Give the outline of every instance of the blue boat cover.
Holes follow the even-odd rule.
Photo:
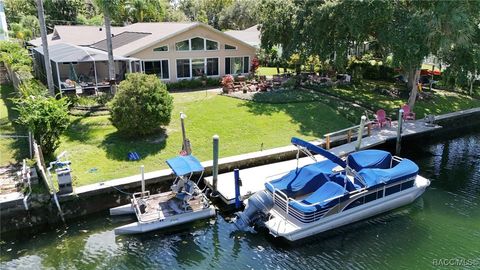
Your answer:
[[[307,165],[297,170],[292,170],[287,174],[278,179],[272,181],[269,183],[275,187],[275,188],[280,190],[290,197],[294,197],[304,195],[312,192],[316,190],[328,180],[327,176],[324,174],[331,174],[333,168],[338,165],[329,160],[325,160],[323,161]],[[273,193],[272,187],[266,183],[265,186],[269,191]]]
[[[192,155],[188,155],[186,156],[180,156],[173,158],[167,160],[166,162],[172,170],[177,176],[181,176],[192,173],[193,172],[200,172],[204,170],[203,166],[200,163],[197,158],[196,158]]]
[[[368,168],[364,169],[359,172],[359,175],[362,176],[366,183],[368,188],[376,186],[395,182],[407,179],[418,174],[419,168],[415,163],[408,159],[403,159],[402,161],[392,168],[388,169]]]
[[[375,168],[386,169],[390,168],[391,161],[392,157],[390,153],[386,151],[380,150],[364,150],[350,154],[347,158],[347,162],[348,166],[358,172],[365,168]]]
[[[304,147],[308,149],[310,151],[323,156],[328,159],[344,168],[346,167],[346,162],[341,159],[337,156],[330,152],[320,147],[314,145],[310,143],[295,137],[292,137],[291,142],[292,144]]]
[[[324,184],[313,193],[303,200],[301,202],[306,205],[302,205],[295,201],[290,202],[289,205],[299,211],[305,214],[309,214],[321,209],[327,208],[332,206],[338,203],[342,198],[337,199],[333,200],[327,201],[326,200],[340,196],[348,194],[348,193],[343,187],[336,183],[329,181]],[[320,203],[320,204],[313,206],[310,204]]]

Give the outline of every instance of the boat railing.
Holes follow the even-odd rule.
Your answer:
[[[347,173],[348,173],[352,175],[354,179],[357,179],[365,188],[367,185],[364,179],[357,171],[352,168],[348,166],[346,168]]]
[[[306,204],[292,198],[291,198],[286,194],[269,183],[266,183],[271,186],[273,191],[272,193],[273,203],[281,210],[285,212],[284,218],[284,222],[288,222],[288,216],[291,216],[303,223],[310,223],[316,221],[322,217],[332,207],[317,210],[313,212],[309,213],[305,213],[294,208],[290,206],[290,203],[293,202],[305,207],[314,207],[321,204],[329,202],[334,200],[339,199],[345,195],[340,195],[335,197],[329,198],[323,201],[312,204]]]

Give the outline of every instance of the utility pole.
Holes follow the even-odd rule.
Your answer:
[[[50,57],[49,56],[48,44],[46,27],[44,15],[44,11],[43,4],[42,0],[36,0],[37,6],[38,18],[40,26],[40,31],[42,43],[44,57],[46,77],[47,77],[47,84],[48,90],[50,95],[55,96],[55,93],[52,73]]]

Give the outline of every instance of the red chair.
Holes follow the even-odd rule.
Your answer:
[[[415,120],[416,116],[414,112],[411,111],[409,106],[406,104],[402,106],[403,112],[403,120]]]
[[[386,116],[386,112],[382,109],[379,109],[376,113],[376,120],[374,120],[374,124],[378,125],[381,128],[388,123],[390,126],[391,128],[391,118],[390,118]]]

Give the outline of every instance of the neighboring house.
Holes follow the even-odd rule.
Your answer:
[[[258,25],[255,25],[251,27],[244,30],[234,30],[226,31],[225,33],[233,37],[243,41],[258,49],[260,48],[261,44],[261,37],[260,32],[258,29]]]
[[[8,28],[6,20],[6,16],[4,10],[4,1],[0,0],[0,40],[7,40],[8,38]]]
[[[112,34],[113,52],[116,63],[116,79],[121,80],[126,72],[143,72],[149,74],[155,74],[161,79],[167,82],[173,82],[184,79],[198,78],[204,74],[209,77],[218,77],[228,74],[243,74],[249,72],[251,60],[256,55],[256,48],[247,42],[238,39],[202,23],[138,23],[122,27],[112,27]],[[54,78],[57,78],[60,89],[71,89],[70,83],[76,78],[81,85],[87,87],[96,87],[97,83],[105,84],[107,71],[105,29],[97,26],[55,26],[53,33],[48,36],[52,65],[60,64]],[[40,66],[43,59],[43,53],[41,49],[41,39],[30,40],[31,45],[36,46],[34,53],[37,65]],[[89,81],[80,81],[81,78]]]

